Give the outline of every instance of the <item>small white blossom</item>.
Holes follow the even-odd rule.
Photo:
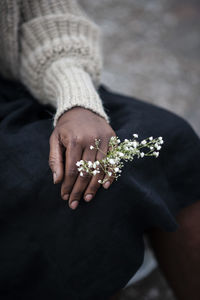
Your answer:
[[[92,167],[93,165],[94,164],[90,161],[88,161],[88,167]]]
[[[152,153],[156,156],[154,157],[157,157],[159,156],[159,152],[154,152]]]
[[[119,151],[119,156],[122,157],[124,156],[124,153],[120,152]]]
[[[115,160],[113,159],[109,159],[110,164],[114,164],[113,165],[115,164]]]
[[[138,144],[136,141],[133,141],[133,147],[136,148]]]
[[[144,152],[141,152],[140,155],[142,157],[144,157]]]
[[[111,176],[117,180],[118,177],[121,176],[122,168],[124,165],[123,161],[132,161],[136,155],[138,158],[142,158],[145,156],[154,156],[158,158],[159,154],[158,150],[162,149],[160,145],[164,143],[162,137],[156,138],[150,137],[143,140],[141,143],[134,139],[134,138],[138,138],[138,134],[133,134],[133,139],[128,139],[124,139],[123,144],[120,144],[120,139],[114,135],[110,139],[109,144],[113,146],[110,150],[108,154],[102,159],[98,161],[98,160],[94,162],[81,160],[76,162],[80,176],[84,176],[83,170],[84,171],[94,176],[102,171],[100,170],[103,169],[107,175],[107,176],[111,177]],[[151,151],[145,154],[144,152],[140,152],[143,147],[148,147]],[[96,148],[98,148],[98,142],[101,140],[95,139]],[[101,184],[107,181],[105,180],[97,180]],[[94,146],[90,145],[90,149],[94,149]]]
[[[164,139],[160,136],[160,137],[157,138],[160,140]]]

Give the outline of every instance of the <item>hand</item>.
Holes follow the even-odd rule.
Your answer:
[[[50,138],[50,142],[49,165],[53,173],[54,184],[62,181],[61,190],[61,197],[65,200],[69,200],[69,206],[74,210],[78,205],[83,193],[85,201],[90,201],[95,195],[101,184],[97,181],[108,177],[103,170],[94,176],[93,176],[85,172],[83,178],[77,169],[76,162],[82,159],[93,161],[103,159],[106,155],[99,151],[95,149],[91,150],[90,145],[95,145],[94,139],[100,139],[99,148],[105,153],[107,154],[109,148],[108,144],[111,136],[117,136],[113,130],[103,117],[98,116],[98,115],[90,110],[76,106],[67,111],[60,117],[54,130]],[[112,179],[103,184],[104,188],[108,188],[113,181]]]

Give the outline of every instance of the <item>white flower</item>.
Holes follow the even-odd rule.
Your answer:
[[[92,167],[93,165],[94,164],[90,161],[88,161],[88,167]]]
[[[144,152],[141,152],[140,155],[142,157],[144,157]]]
[[[82,160],[78,161],[77,161],[76,165],[79,166],[84,164],[84,161]]]
[[[115,164],[115,160],[113,159],[109,159],[110,164],[114,164],[113,165]]]
[[[108,155],[100,161],[94,161],[96,162],[80,160],[75,163],[79,168],[80,176],[84,176],[84,172],[90,173],[95,176],[96,174],[101,173],[101,169],[111,167],[106,172],[108,177],[113,177],[117,179],[121,174],[121,169],[124,165],[123,160],[128,161],[128,160],[132,161],[135,154],[138,158],[142,158],[145,156],[152,156],[158,157],[159,155],[158,149],[159,150],[163,147],[159,146],[164,143],[162,137],[156,138],[150,137],[145,139],[140,142],[133,138],[138,138],[138,134],[135,133],[132,140],[124,139],[123,145],[117,145],[122,141],[116,136],[112,136],[110,139],[111,143],[109,144],[115,146],[115,149],[112,148],[111,154]],[[140,152],[140,145],[144,145],[144,147],[147,147],[152,150],[145,154],[144,152]],[[95,139],[95,144],[98,149],[98,142],[101,140]],[[106,181],[100,179],[98,183],[102,184]],[[95,149],[95,146],[90,145],[90,149]],[[111,166],[108,165],[113,165]]]
[[[124,153],[120,152],[119,151],[119,156],[122,157],[124,156]]]
[[[159,152],[153,152],[153,156],[154,154],[156,158],[157,157],[159,156]]]
[[[155,146],[156,149],[159,150],[161,149],[161,146],[156,143]]]
[[[132,141],[134,142],[132,143],[134,148],[136,148],[138,144],[136,141]]]

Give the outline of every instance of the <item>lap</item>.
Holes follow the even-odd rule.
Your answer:
[[[1,254],[4,258],[2,267],[8,271],[0,281],[2,291],[14,293],[20,290],[24,298],[32,293],[35,297],[49,292],[50,299],[63,298],[86,300],[93,299],[104,299],[126,284],[137,270],[142,262],[144,250],[142,237],[145,229],[153,226],[157,226],[174,231],[177,225],[174,216],[178,208],[195,200],[197,189],[197,181],[187,183],[184,171],[174,167],[180,166],[186,157],[185,169],[194,177],[189,165],[194,168],[194,152],[182,151],[181,159],[177,161],[174,154],[175,150],[191,149],[194,141],[199,148],[199,139],[185,120],[165,110],[136,99],[111,92],[102,87],[99,91],[106,108],[111,117],[111,125],[121,139],[132,137],[132,133],[138,133],[141,139],[152,135],[156,137],[161,135],[166,142],[160,159],[152,159],[137,160],[133,163],[126,163],[121,176],[108,190],[100,189],[91,203],[87,203],[82,199],[77,211],[72,211],[60,197],[60,186],[52,184],[52,175],[48,165],[49,143],[49,138],[52,131],[52,117],[54,110],[50,107],[41,105],[22,87],[12,83],[6,82],[0,86],[0,104],[2,108],[0,115],[0,134],[1,144],[0,159],[2,167],[0,178],[1,187],[0,196],[0,219],[2,226],[1,242],[4,246]],[[185,194],[189,193],[190,188],[194,187],[193,198],[187,201],[180,202],[182,194],[180,188],[175,188],[175,184],[180,184],[179,180],[175,181],[175,175],[182,175],[182,182],[186,183]],[[27,277],[33,281],[28,283],[27,290],[23,289]],[[199,173],[197,166],[194,172]],[[187,137],[192,137],[190,142]]]

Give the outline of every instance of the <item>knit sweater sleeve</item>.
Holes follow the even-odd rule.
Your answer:
[[[30,91],[41,103],[50,104],[56,108],[56,112],[53,118],[53,125],[55,126],[59,117],[66,111],[75,106],[80,106],[89,109],[102,117],[109,123],[110,119],[106,112],[97,90],[100,83],[101,72],[102,68],[101,37],[100,29],[94,21],[90,20],[86,14],[75,0],[21,0],[22,21],[20,28],[20,78]]]

